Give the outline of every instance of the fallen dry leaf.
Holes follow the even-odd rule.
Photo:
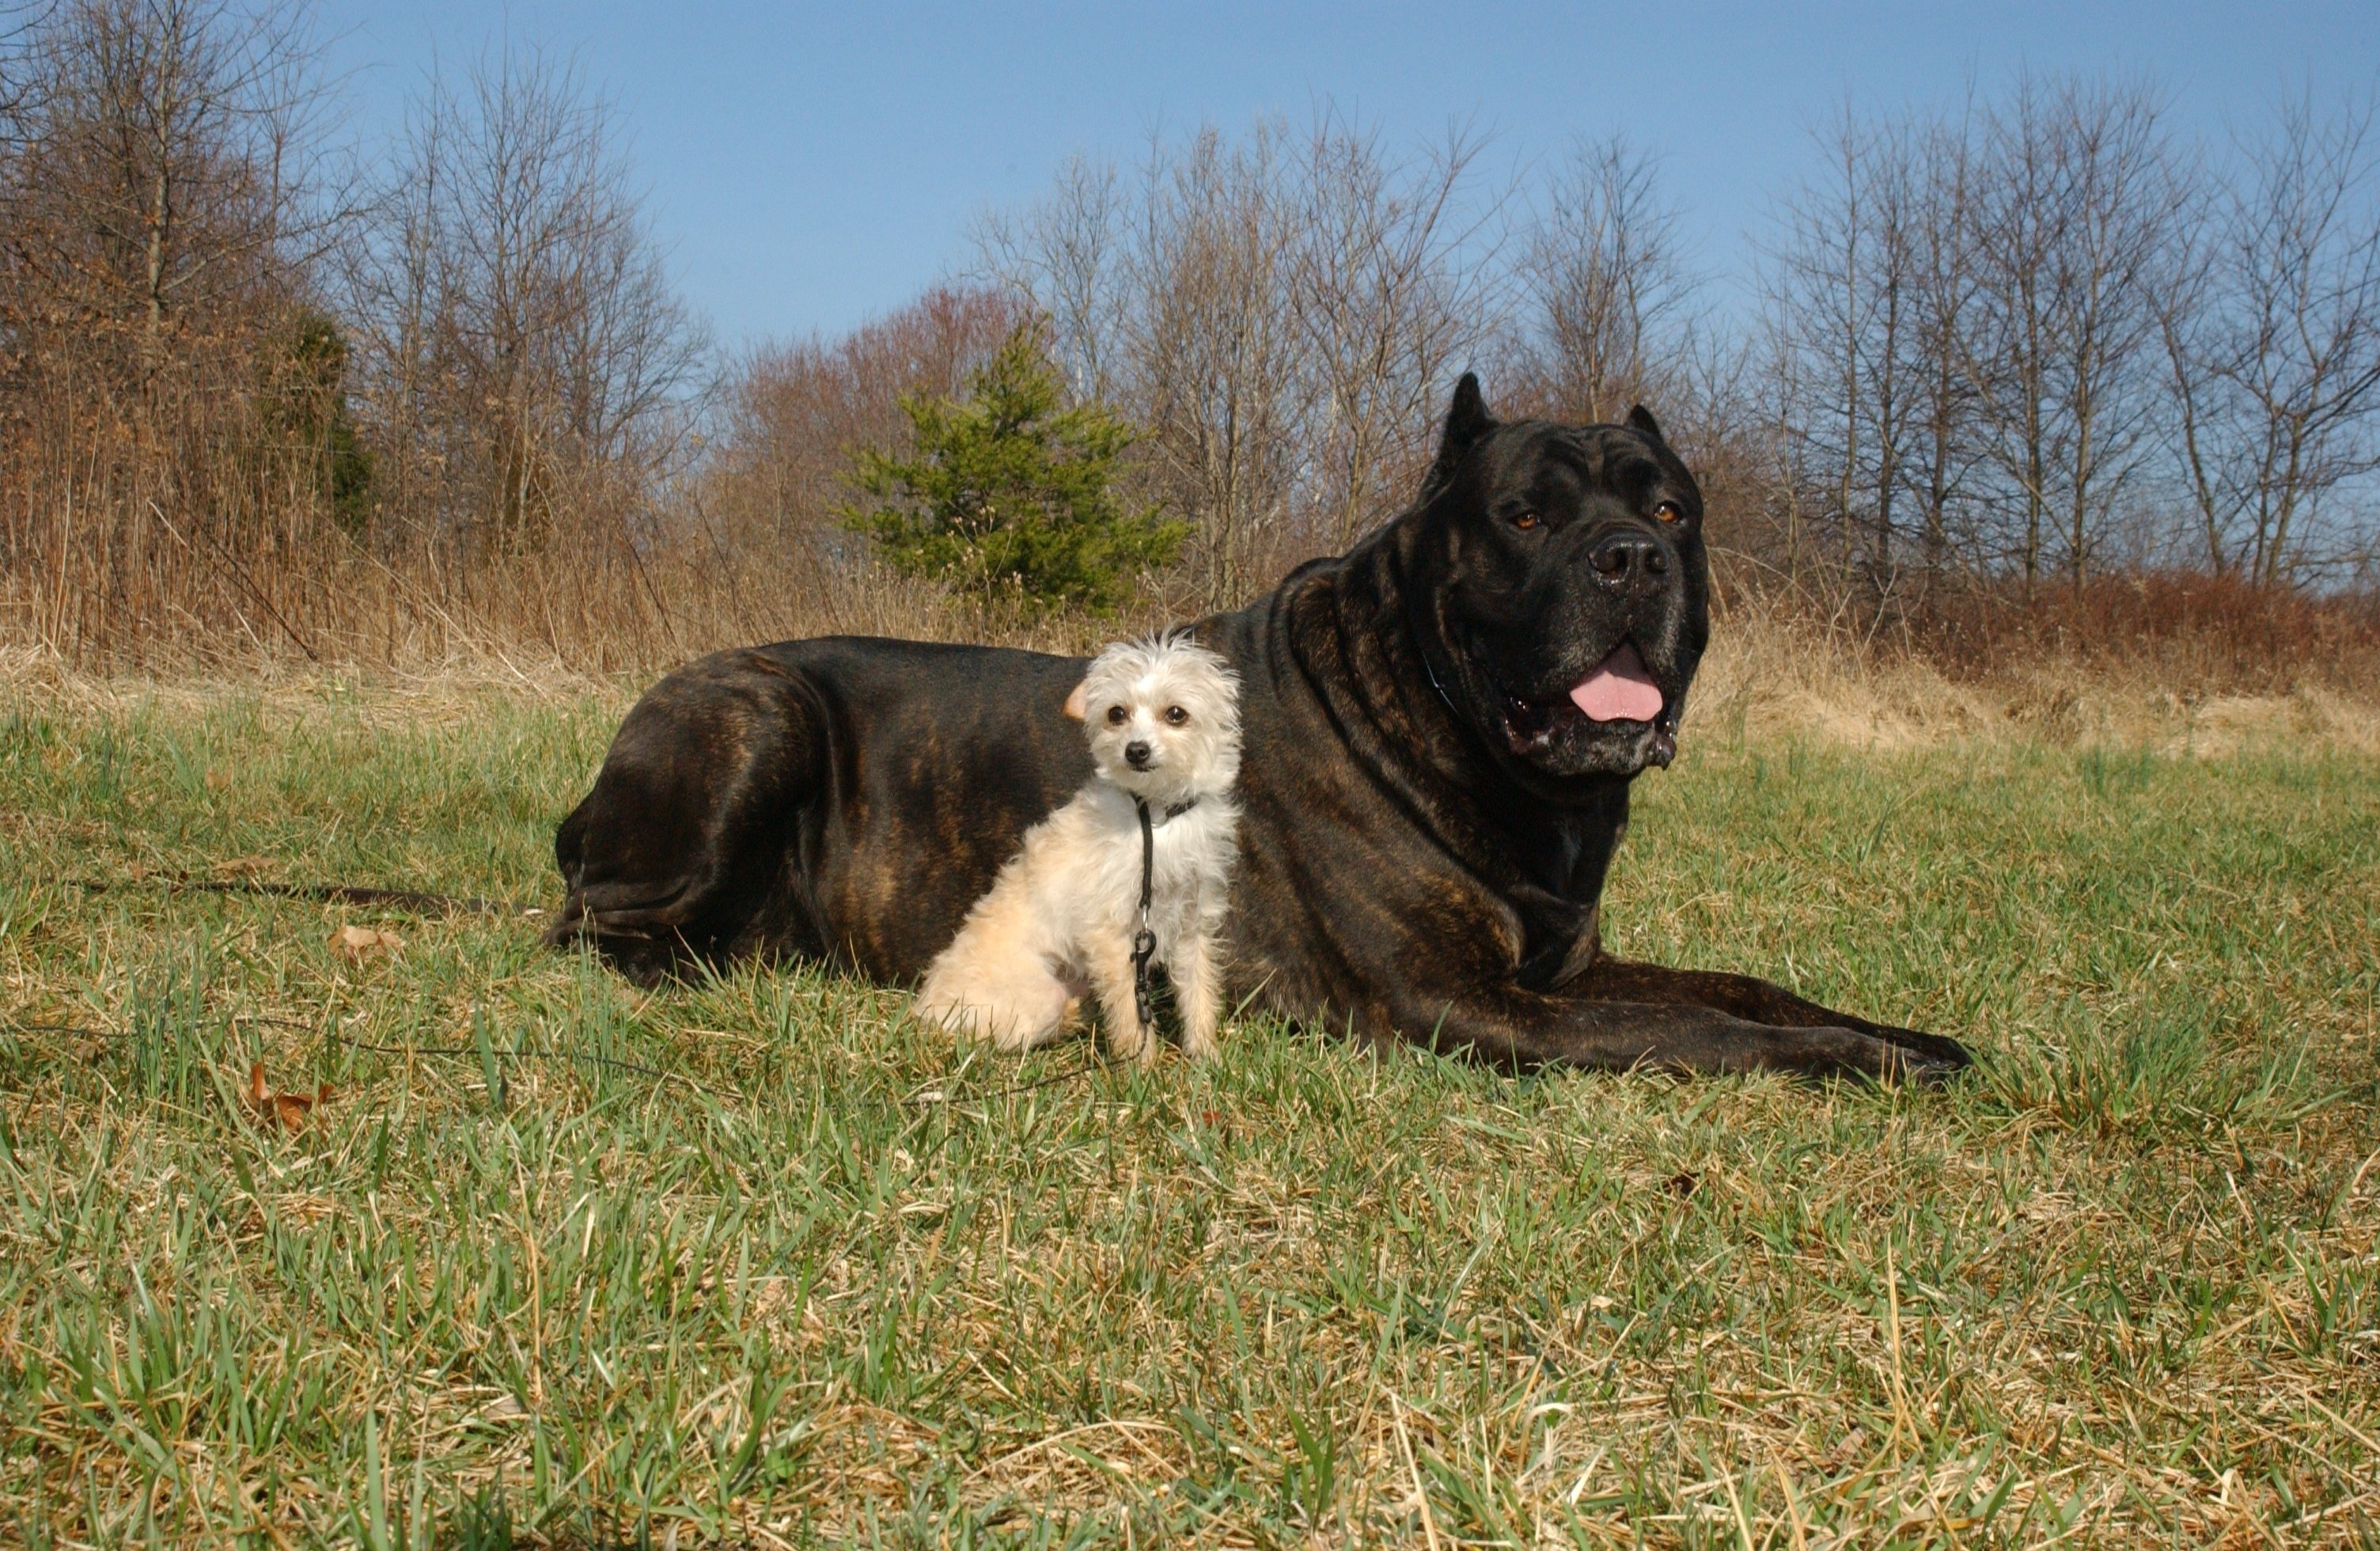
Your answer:
[[[393,932],[348,924],[332,933],[331,944],[334,951],[352,963],[359,963],[375,954],[395,952],[403,947],[402,939]]]
[[[249,1100],[261,1119],[277,1121],[285,1130],[297,1130],[303,1126],[314,1108],[331,1100],[334,1091],[328,1083],[319,1084],[312,1096],[297,1093],[274,1093],[269,1090],[263,1062],[251,1062],[249,1084]]]
[[[250,878],[274,870],[276,864],[269,857],[250,855],[223,861],[212,865],[209,869],[211,875],[220,878]]]
[[[228,772],[221,769],[211,769],[204,775],[204,783],[210,791],[222,791],[231,783],[232,778]]]

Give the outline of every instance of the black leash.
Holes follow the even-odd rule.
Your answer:
[[[211,878],[182,872],[152,871],[141,877],[115,880],[77,877],[61,880],[68,886],[97,892],[151,885],[172,891],[334,903],[390,909],[416,914],[475,914],[504,917],[527,918],[543,915],[542,909],[505,901],[372,887]]]
[[[1143,1037],[1147,1038],[1152,1025],[1150,963],[1158,945],[1149,919],[1153,887],[1153,826],[1147,799],[1135,795],[1135,799],[1142,842],[1143,863],[1138,911],[1139,927],[1132,944],[1135,1005]]]
[[[396,1046],[367,1041],[343,1032],[334,1024],[319,1030],[312,1024],[261,1014],[228,1013],[229,1021],[270,1025],[309,1034],[318,1033],[333,1041],[357,1050],[408,1057],[435,1058],[468,1058],[488,1055],[498,1060],[539,1060],[601,1066],[663,1081],[674,1079],[706,1094],[711,1090],[684,1074],[597,1053],[533,1047],[508,1048],[492,1046],[484,1054],[478,1046]],[[0,1020],[0,1029],[18,1034],[51,1034],[74,1036],[98,1040],[126,1040],[136,1036],[134,1029],[60,1023]]]
[[[1149,919],[1153,891],[1153,825],[1148,801],[1135,794],[1135,800],[1143,845],[1143,865],[1138,913],[1139,927],[1133,944],[1135,1003],[1141,1028],[1148,1032],[1153,1026],[1150,966],[1158,946]],[[1169,822],[1196,806],[1199,799],[1194,797],[1183,803],[1168,806],[1164,816]]]

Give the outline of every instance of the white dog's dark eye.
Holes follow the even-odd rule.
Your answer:
[[[1107,714],[1107,720],[1112,725],[1122,725],[1128,720],[1129,714],[1125,707],[1120,704],[1111,707]]]
[[[1165,719],[1170,725],[1180,726],[1184,724],[1190,720],[1189,713],[1182,707],[1177,705],[1168,708],[1165,713]]]

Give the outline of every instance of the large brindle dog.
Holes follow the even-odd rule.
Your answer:
[[[1707,579],[1698,486],[1641,407],[1621,427],[1495,421],[1466,375],[1418,503],[1343,556],[1305,565],[1253,606],[1199,622],[1196,637],[1232,661],[1243,679],[1242,854],[1228,930],[1235,996],[1373,1041],[1406,1039],[1509,1064],[1937,1076],[1968,1064],[1959,1044],[1822,1008],[1755,977],[1621,962],[1600,951],[1597,899],[1627,819],[1631,781],[1672,757],[1687,690],[1707,640]],[[631,709],[589,795],[560,827],[555,852],[569,890],[554,939],[588,938],[638,979],[748,954],[811,956],[894,982],[919,975],[1029,828],[1087,779],[1084,743],[1062,709],[1083,661],[1015,650],[827,637],[713,654],[670,674]]]

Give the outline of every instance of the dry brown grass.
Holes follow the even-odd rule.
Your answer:
[[[2285,691],[2211,690],[2183,655],[2060,654],[1952,674],[1921,653],[1876,649],[1786,612],[1741,603],[1722,615],[1694,691],[1688,736],[1773,745],[1787,742],[1900,752],[1962,743],[2135,749],[2213,757],[2256,749],[2380,756],[2380,673],[2360,686],[2340,672],[2305,672]],[[585,620],[585,602],[558,592],[537,610],[554,628],[529,636],[447,613],[410,615],[394,650],[319,663],[269,639],[244,650],[162,642],[144,664],[91,669],[39,642],[0,637],[0,692],[61,708],[121,709],[134,701],[170,704],[194,713],[230,694],[302,713],[331,685],[366,686],[372,719],[435,725],[494,700],[552,705],[593,699],[620,708],[674,664],[724,646],[842,632],[947,640],[983,640],[1073,652],[1154,621],[985,621],[906,579],[880,575],[786,599],[722,588],[709,609],[662,616],[648,606],[614,631]]]
[[[1695,689],[1694,718],[1706,736],[1717,729],[1761,742],[1793,739],[1857,747],[1911,751],[1962,741],[2119,747],[2213,756],[2261,745],[2281,751],[2338,750],[2380,756],[2380,666],[2359,686],[2346,670],[2311,651],[2305,660],[2321,671],[2302,671],[2286,689],[2222,688],[2237,679],[2204,672],[2204,652],[2049,648],[2027,658],[2011,652],[1952,673],[1927,654],[1864,645],[1789,612],[1743,604],[1721,620]]]

